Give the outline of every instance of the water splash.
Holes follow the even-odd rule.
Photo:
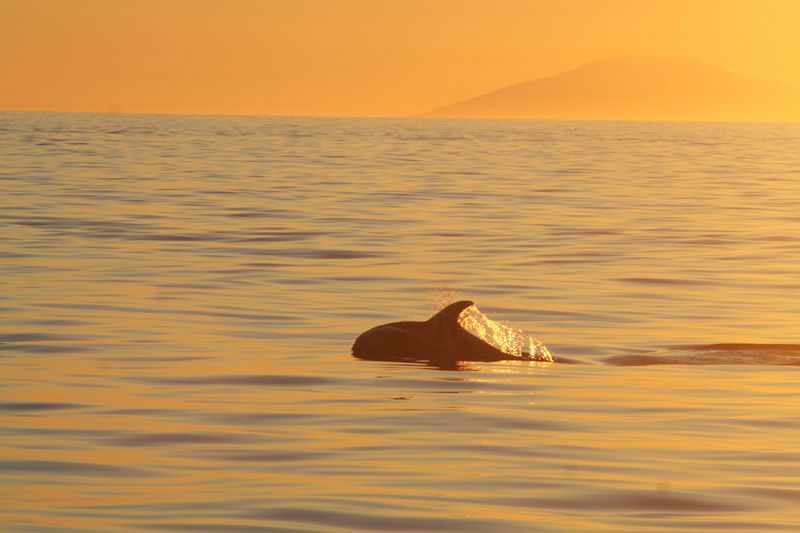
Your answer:
[[[427,299],[430,303],[430,314],[434,314],[443,309],[448,305],[462,299],[452,285],[444,281],[439,281],[430,284],[427,290]]]
[[[459,317],[459,325],[470,333],[505,353],[521,359],[545,362],[554,362],[554,358],[547,347],[539,340],[517,329],[505,324],[491,320],[473,305],[463,311]]]

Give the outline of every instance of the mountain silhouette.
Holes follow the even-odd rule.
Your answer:
[[[434,110],[421,116],[435,118],[615,119],[620,120],[800,120],[800,89],[777,82],[762,80],[736,73],[702,61],[678,57],[645,57],[623,56],[594,61],[553,76],[517,84]]]

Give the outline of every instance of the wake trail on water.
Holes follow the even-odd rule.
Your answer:
[[[719,344],[672,346],[655,352],[620,355],[611,357],[605,360],[606,363],[618,366],[677,365],[753,365],[776,366],[800,366],[800,344],[764,344],[732,343],[717,343]]]
[[[603,360],[604,363],[617,366],[686,365],[742,365],[765,366],[800,366],[800,344],[754,343],[716,343],[714,344],[669,346],[653,350],[617,355]],[[462,311],[458,318],[459,326],[476,337],[513,358],[530,361],[572,363],[587,362],[553,356],[548,347],[538,339],[506,323],[493,320],[480,311],[475,304]],[[437,304],[440,309],[455,300],[455,292],[451,290],[441,291]]]

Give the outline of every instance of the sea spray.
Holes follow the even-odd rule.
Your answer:
[[[463,311],[459,317],[459,323],[465,330],[505,353],[521,359],[546,362],[553,362],[553,357],[548,349],[541,341],[517,329],[505,324],[491,320],[473,305]]]
[[[448,305],[461,299],[456,289],[449,283],[445,281],[438,281],[430,283],[426,292],[428,301],[430,304],[430,315],[435,314],[443,309]]]

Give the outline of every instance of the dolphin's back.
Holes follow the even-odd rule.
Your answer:
[[[377,326],[361,334],[355,341],[352,347],[352,352],[355,357],[385,358],[430,356],[435,352],[436,346],[430,326],[427,322],[413,322],[409,321],[391,323]]]
[[[376,360],[425,359],[432,361],[454,361],[461,360],[484,361],[493,361],[514,358],[464,329],[459,322],[459,317],[463,311],[474,304],[470,301],[464,300],[450,304],[424,322],[395,322],[377,326],[361,334],[355,341],[352,347],[352,354],[359,358]]]

